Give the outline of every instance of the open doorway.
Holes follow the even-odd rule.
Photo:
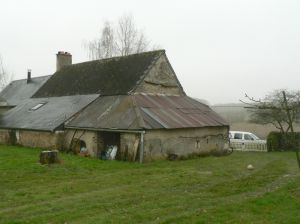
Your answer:
[[[116,132],[100,132],[99,134],[101,135],[103,143],[103,150],[101,150],[101,153],[100,158],[103,159],[120,159],[120,133]]]

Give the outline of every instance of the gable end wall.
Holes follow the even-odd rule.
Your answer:
[[[156,62],[150,70],[144,79],[138,86],[134,92],[137,93],[160,94],[184,96],[185,94],[173,70],[168,61],[167,57],[163,54]]]

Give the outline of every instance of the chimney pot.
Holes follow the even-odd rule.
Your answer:
[[[70,65],[72,65],[72,55],[70,53],[62,51],[58,51],[57,55],[55,56],[57,56],[56,65],[56,71],[58,71],[64,67]]]
[[[27,83],[30,83],[31,81],[31,69],[28,69],[27,74]]]

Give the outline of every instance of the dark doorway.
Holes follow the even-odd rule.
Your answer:
[[[102,136],[103,146],[103,150],[101,150],[101,158],[104,158],[106,153],[109,148],[113,146],[117,146],[117,150],[116,159],[120,159],[120,133],[116,132],[100,132],[101,138]]]

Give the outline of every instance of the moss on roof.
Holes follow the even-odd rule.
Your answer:
[[[164,52],[164,50],[147,52],[120,57],[91,61],[67,66],[58,71],[35,93],[33,97],[52,97],[73,95],[96,94],[101,94],[102,96],[113,95],[125,95],[136,86],[139,80],[143,77],[144,73],[149,67],[153,61],[160,57]]]

